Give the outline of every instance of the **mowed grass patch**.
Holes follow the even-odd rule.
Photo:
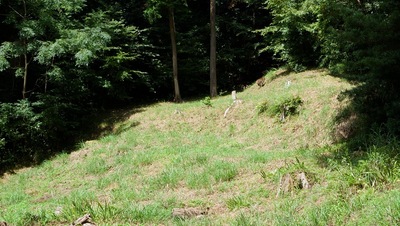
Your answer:
[[[211,106],[205,105],[201,99],[178,104],[163,102],[141,107],[139,111],[135,111],[108,134],[98,140],[83,142],[74,152],[61,154],[34,168],[27,168],[4,176],[0,181],[0,220],[13,225],[68,225],[86,213],[90,213],[94,222],[100,225],[358,225],[371,225],[375,222],[395,226],[399,216],[399,200],[397,168],[396,158],[389,153],[398,147],[391,147],[386,155],[380,149],[372,150],[355,164],[344,154],[335,154],[330,135],[334,118],[342,104],[335,98],[344,90],[353,86],[316,69],[302,73],[279,76],[268,75],[267,84],[262,88],[252,86],[236,95],[242,102],[232,106],[224,117],[224,113],[232,103],[232,97],[228,95],[209,100]],[[282,123],[278,117],[257,113],[256,106],[265,101],[275,103],[297,95],[304,101],[299,110],[299,114],[291,116]],[[277,195],[281,176],[287,173],[295,174],[303,170],[311,175],[312,189],[295,189],[282,195]],[[208,214],[179,219],[171,215],[174,208],[188,209],[195,208],[208,209]],[[379,174],[381,168],[387,174]],[[386,164],[387,159],[394,159]]]

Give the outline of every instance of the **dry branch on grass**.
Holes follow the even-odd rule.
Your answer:
[[[172,216],[176,218],[181,218],[183,219],[197,217],[195,218],[201,217],[208,214],[209,208],[205,209],[205,210],[201,208],[195,207],[189,207],[185,208],[174,208],[172,212]]]
[[[96,224],[91,222],[91,219],[90,214],[85,214],[85,215],[79,218],[70,225],[71,226],[75,226],[79,225],[86,226],[95,226]]]

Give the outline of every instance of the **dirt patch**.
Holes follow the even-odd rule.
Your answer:
[[[42,203],[47,201],[52,198],[53,198],[53,196],[49,194],[46,194],[42,196],[39,198],[34,200],[33,203]]]
[[[77,162],[82,161],[82,159],[85,159],[88,155],[89,154],[93,151],[93,149],[85,148],[83,149],[81,149],[77,151],[73,152],[70,154],[69,158],[72,163],[76,163]]]
[[[146,177],[153,177],[158,175],[163,172],[163,171],[165,168],[164,164],[160,162],[153,162],[152,164],[143,166],[141,167],[141,171],[143,175],[146,175]]]

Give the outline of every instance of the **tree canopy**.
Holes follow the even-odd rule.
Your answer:
[[[179,73],[179,99],[209,95],[211,82],[210,77],[210,25],[210,2],[198,0],[130,0],[126,1],[92,0],[0,0],[0,115],[0,168],[42,160],[51,154],[61,151],[82,138],[83,128],[93,114],[103,109],[142,103],[146,101],[178,99],[176,87]],[[275,67],[286,66],[291,70],[300,71],[308,68],[323,67],[329,68],[334,74],[360,84],[357,88],[346,93],[353,101],[350,111],[359,111],[365,116],[364,120],[372,123],[366,130],[383,125],[386,131],[399,135],[400,111],[399,81],[400,37],[398,30],[400,25],[400,3],[395,0],[229,0],[215,2],[216,69],[218,74],[218,94],[242,89],[264,75],[265,71]],[[174,32],[169,28],[171,12],[173,12]],[[176,51],[170,51],[173,47],[175,38]]]

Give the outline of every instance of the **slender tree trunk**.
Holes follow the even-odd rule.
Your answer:
[[[216,27],[215,23],[216,7],[216,0],[210,0],[210,52],[210,96],[212,97],[216,97],[217,95],[217,84],[216,65]]]
[[[29,65],[27,52],[28,50],[27,45],[27,41],[28,40],[24,39],[23,44],[25,49],[24,58],[24,72],[23,83],[22,98],[25,99],[26,97],[27,77],[28,75],[28,65]],[[27,1],[23,0],[23,5],[24,9],[23,16],[23,20],[25,21],[27,17],[27,11],[26,2]]]
[[[174,91],[174,102],[180,102],[182,101],[180,93],[178,78],[178,72],[177,53],[176,38],[176,34],[174,18],[174,12],[172,7],[170,7],[169,10],[169,23],[171,40],[172,52],[173,71]]]
[[[28,61],[28,57],[26,53],[24,55],[24,75],[22,95],[23,99],[27,98],[26,97],[26,90],[27,82],[28,70],[28,66],[29,62]]]

